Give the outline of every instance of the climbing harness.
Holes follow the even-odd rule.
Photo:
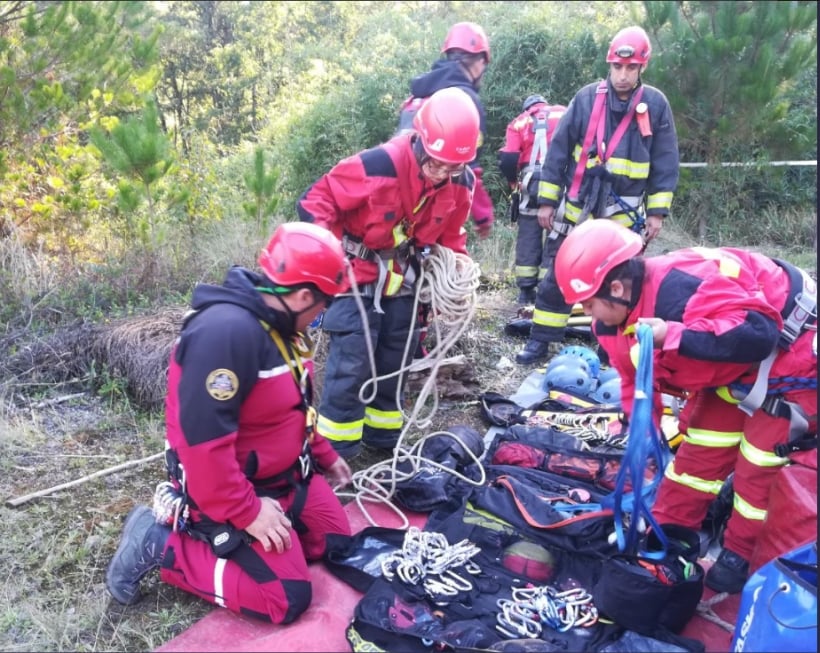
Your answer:
[[[768,356],[760,363],[757,376],[751,388],[739,402],[738,408],[750,416],[759,409],[773,416],[788,419],[790,424],[788,442],[800,439],[808,430],[808,418],[804,410],[797,404],[783,399],[781,391],[770,394],[769,389],[771,382],[769,375],[775,360],[782,349],[787,352],[805,329],[816,330],[817,308],[817,290],[815,281],[804,271],[777,259],[773,259],[789,276],[793,293],[782,312],[784,321],[778,342]]]

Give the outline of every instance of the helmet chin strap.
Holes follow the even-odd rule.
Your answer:
[[[633,265],[631,270],[632,274],[629,281],[630,285],[630,298],[627,300],[621,297],[615,297],[608,293],[604,294],[596,294],[597,297],[626,307],[631,311],[637,304],[640,298],[645,274],[645,267],[642,265]]]
[[[295,311],[284,301],[283,296],[275,291],[272,287],[262,286],[257,286],[256,290],[265,294],[275,297],[279,302],[284,311],[287,315],[290,324],[291,330],[294,334],[298,331],[297,326],[297,321],[300,315],[312,309],[319,304],[322,300],[316,300],[311,304],[300,311]]]

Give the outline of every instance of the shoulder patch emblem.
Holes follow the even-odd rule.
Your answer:
[[[235,373],[227,369],[221,368],[213,371],[209,374],[206,380],[206,390],[210,396],[219,401],[229,400],[235,396],[238,390],[238,379]]]

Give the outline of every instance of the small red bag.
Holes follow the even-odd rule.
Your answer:
[[[791,462],[779,471],[772,485],[766,518],[760,535],[750,561],[750,574],[768,562],[791,551],[800,546],[817,539],[818,501],[817,448],[807,451],[796,452],[789,455]]]

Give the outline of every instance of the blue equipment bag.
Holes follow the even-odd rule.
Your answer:
[[[745,651],[811,652],[817,651],[817,559],[817,541],[815,540],[765,564],[750,577],[743,590],[731,650],[736,652]]]

